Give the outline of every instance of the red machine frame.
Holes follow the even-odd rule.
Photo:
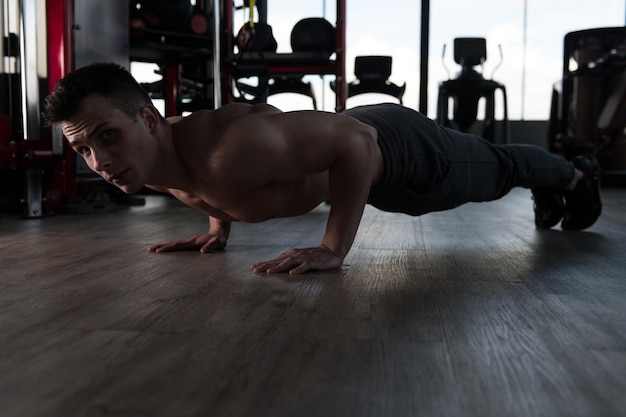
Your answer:
[[[48,77],[49,91],[52,91],[59,80],[73,69],[72,31],[72,10],[73,2],[69,0],[47,0],[46,4],[47,16],[48,66]],[[61,204],[74,204],[76,200],[76,155],[63,139],[63,157],[56,163],[52,183],[45,189],[46,211],[54,212]],[[52,130],[51,135],[61,135],[60,131]]]
[[[43,201],[35,202],[37,206],[45,206],[45,210],[30,210],[29,206],[24,209],[24,218],[39,218],[45,214],[54,213],[61,204],[74,204],[76,197],[76,161],[74,153],[62,139],[61,132],[53,129],[46,138],[20,138],[12,139],[0,149],[0,160],[11,169],[24,169],[38,174],[46,170],[51,170],[52,179],[48,183],[41,197]],[[57,82],[72,69],[72,0],[47,0],[46,3],[48,91],[52,91]],[[32,191],[27,189],[24,196],[25,204],[28,205],[31,199],[40,197],[28,195]],[[54,146],[55,142],[61,146]]]

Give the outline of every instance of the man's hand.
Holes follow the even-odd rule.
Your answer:
[[[297,274],[312,270],[328,270],[342,268],[343,260],[326,247],[322,245],[312,248],[294,249],[281,254],[274,259],[257,263],[252,266],[254,272],[276,273],[288,271],[291,274]]]
[[[149,251],[160,252],[183,251],[198,250],[202,253],[208,253],[223,250],[226,246],[227,242],[227,238],[219,234],[208,232],[207,233],[196,235],[189,238],[165,243],[157,244],[149,247]]]

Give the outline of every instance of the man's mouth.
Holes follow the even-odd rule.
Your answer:
[[[124,181],[126,178],[128,171],[128,169],[121,171],[121,172],[111,176],[108,181],[116,185],[121,185]]]

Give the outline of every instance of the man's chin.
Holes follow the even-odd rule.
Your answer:
[[[138,192],[144,187],[142,186],[124,185],[117,185],[118,188],[126,194],[130,195]]]

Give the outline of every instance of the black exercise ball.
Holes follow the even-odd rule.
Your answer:
[[[335,52],[336,44],[336,36],[335,29],[330,22],[322,18],[307,18],[299,21],[294,27],[291,33],[291,44],[293,52],[326,52],[329,56]]]

